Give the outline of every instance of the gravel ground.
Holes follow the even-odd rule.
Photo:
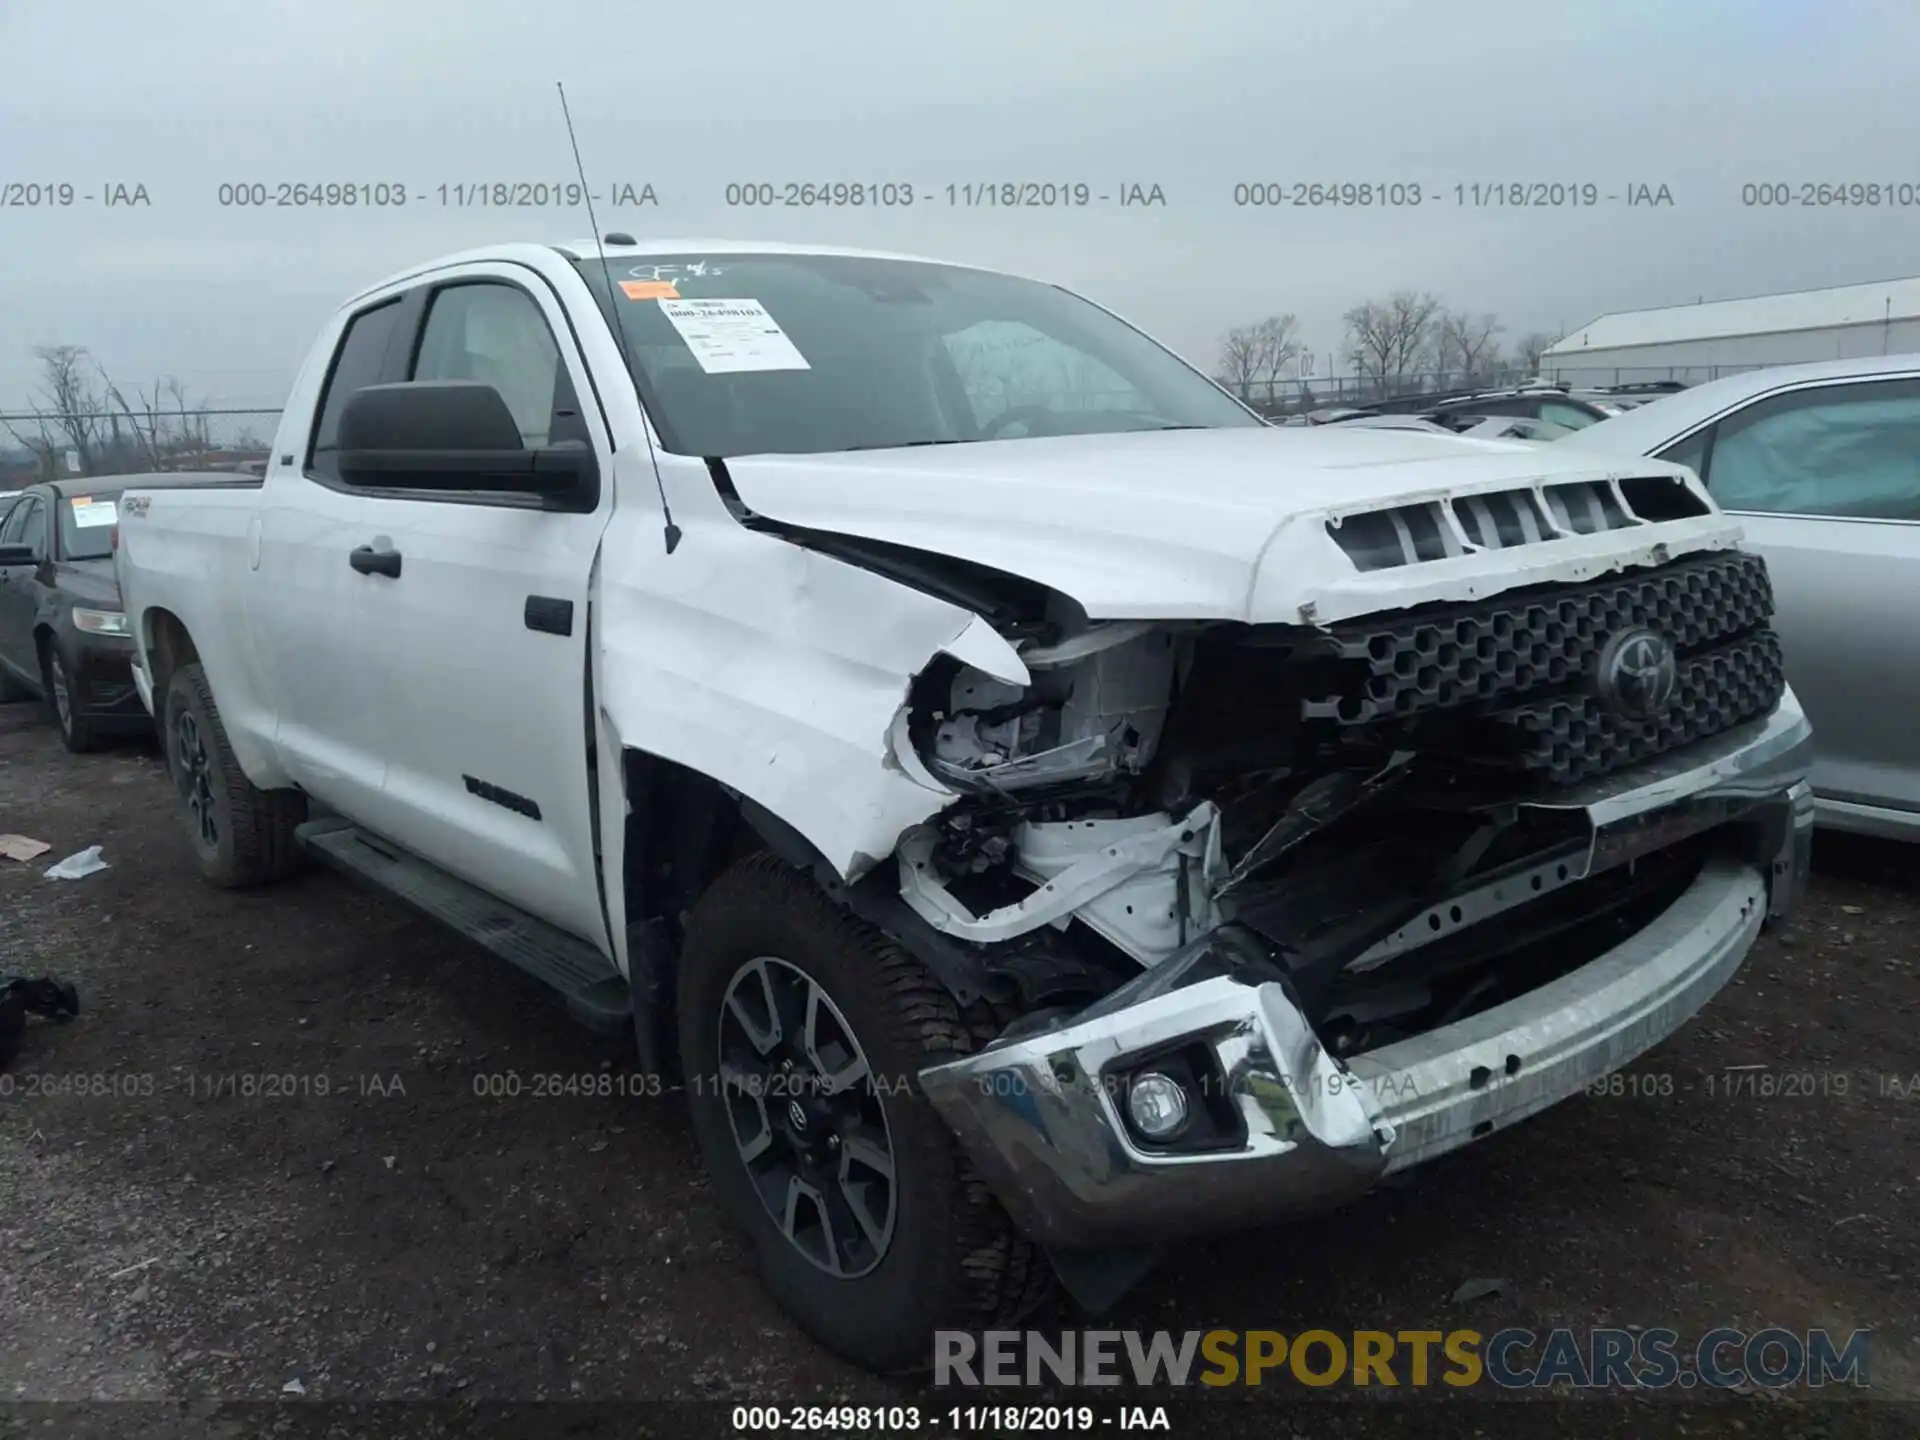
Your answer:
[[[633,1071],[624,1049],[586,1037],[499,963],[387,901],[324,871],[246,895],[209,890],[192,874],[159,759],[140,744],[71,757],[31,705],[0,706],[0,827],[51,843],[36,863],[0,862],[0,969],[63,974],[80,987],[84,1015],[67,1028],[35,1022],[0,1099],[0,1403],[0,1433],[45,1433],[101,1411],[20,1402],[162,1401],[173,1407],[265,1402],[255,1419],[334,1402],[452,1399],[476,1404],[563,1400],[585,1402],[901,1400],[921,1392],[846,1367],[795,1332],[758,1287],[743,1246],[714,1218],[678,1097],[597,1094]],[[1678,1036],[1637,1063],[1616,1096],[1578,1098],[1329,1218],[1181,1249],[1101,1326],[1105,1328],[1431,1329],[1572,1326],[1873,1328],[1872,1400],[1817,1392],[1725,1398],[1699,1424],[1791,1433],[1913,1433],[1920,1390],[1920,1259],[1913,1239],[1920,1166],[1919,850],[1822,838],[1814,893],[1791,926],[1765,938],[1732,985]],[[1384,1433],[1447,1403],[1458,1434],[1503,1432],[1519,1413],[1565,1409],[1421,1391],[1417,1403],[1317,1402],[1294,1434]],[[1680,1416],[1677,1398],[1615,1399],[1574,1409],[1637,1434]],[[112,868],[73,883],[42,878],[47,863],[96,843]],[[1229,1433],[1249,1408],[1222,1402],[1176,1418],[1175,1433]],[[539,1075],[579,1077],[578,1094],[530,1097]],[[1499,1293],[1456,1303],[1463,1281],[1499,1277]],[[1033,1323],[1051,1329],[1088,1323],[1065,1306]],[[1257,1433],[1288,1434],[1272,1405],[1258,1406]],[[406,1411],[423,1428],[447,1406]]]

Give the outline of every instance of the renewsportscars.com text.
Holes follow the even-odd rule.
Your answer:
[[[1869,1386],[1870,1332],[1857,1330],[1841,1337],[1825,1330],[1714,1328],[1687,1342],[1675,1329],[1596,1327],[1588,1329],[1417,1330],[1191,1331],[1071,1331],[1051,1336],[1035,1331],[937,1332],[934,1338],[934,1379],[936,1386],[999,1387],[1059,1385],[1258,1386],[1267,1383],[1313,1386],[1398,1387],[1603,1388]]]

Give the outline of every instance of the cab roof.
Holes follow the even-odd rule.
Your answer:
[[[938,265],[996,273],[1012,273],[957,261],[903,253],[838,246],[741,239],[652,237],[629,244],[606,244],[604,252],[609,263],[669,255],[733,255],[756,254],[830,256]],[[346,304],[352,305],[371,295],[454,265],[486,262],[527,264],[537,269],[556,255],[571,263],[598,258],[602,248],[591,238],[555,244],[506,243],[443,255],[390,275],[356,293]]]

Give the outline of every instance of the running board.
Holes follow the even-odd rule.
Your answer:
[[[609,1035],[630,1033],[633,1022],[629,981],[594,947],[464,882],[424,860],[337,817],[310,820],[296,828],[296,838],[309,853],[330,866],[368,882],[459,933],[560,994],[572,1018],[596,1032]]]

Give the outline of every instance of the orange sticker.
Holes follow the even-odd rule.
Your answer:
[[[677,299],[681,298],[673,282],[661,281],[620,281],[620,287],[630,300],[648,300]]]

